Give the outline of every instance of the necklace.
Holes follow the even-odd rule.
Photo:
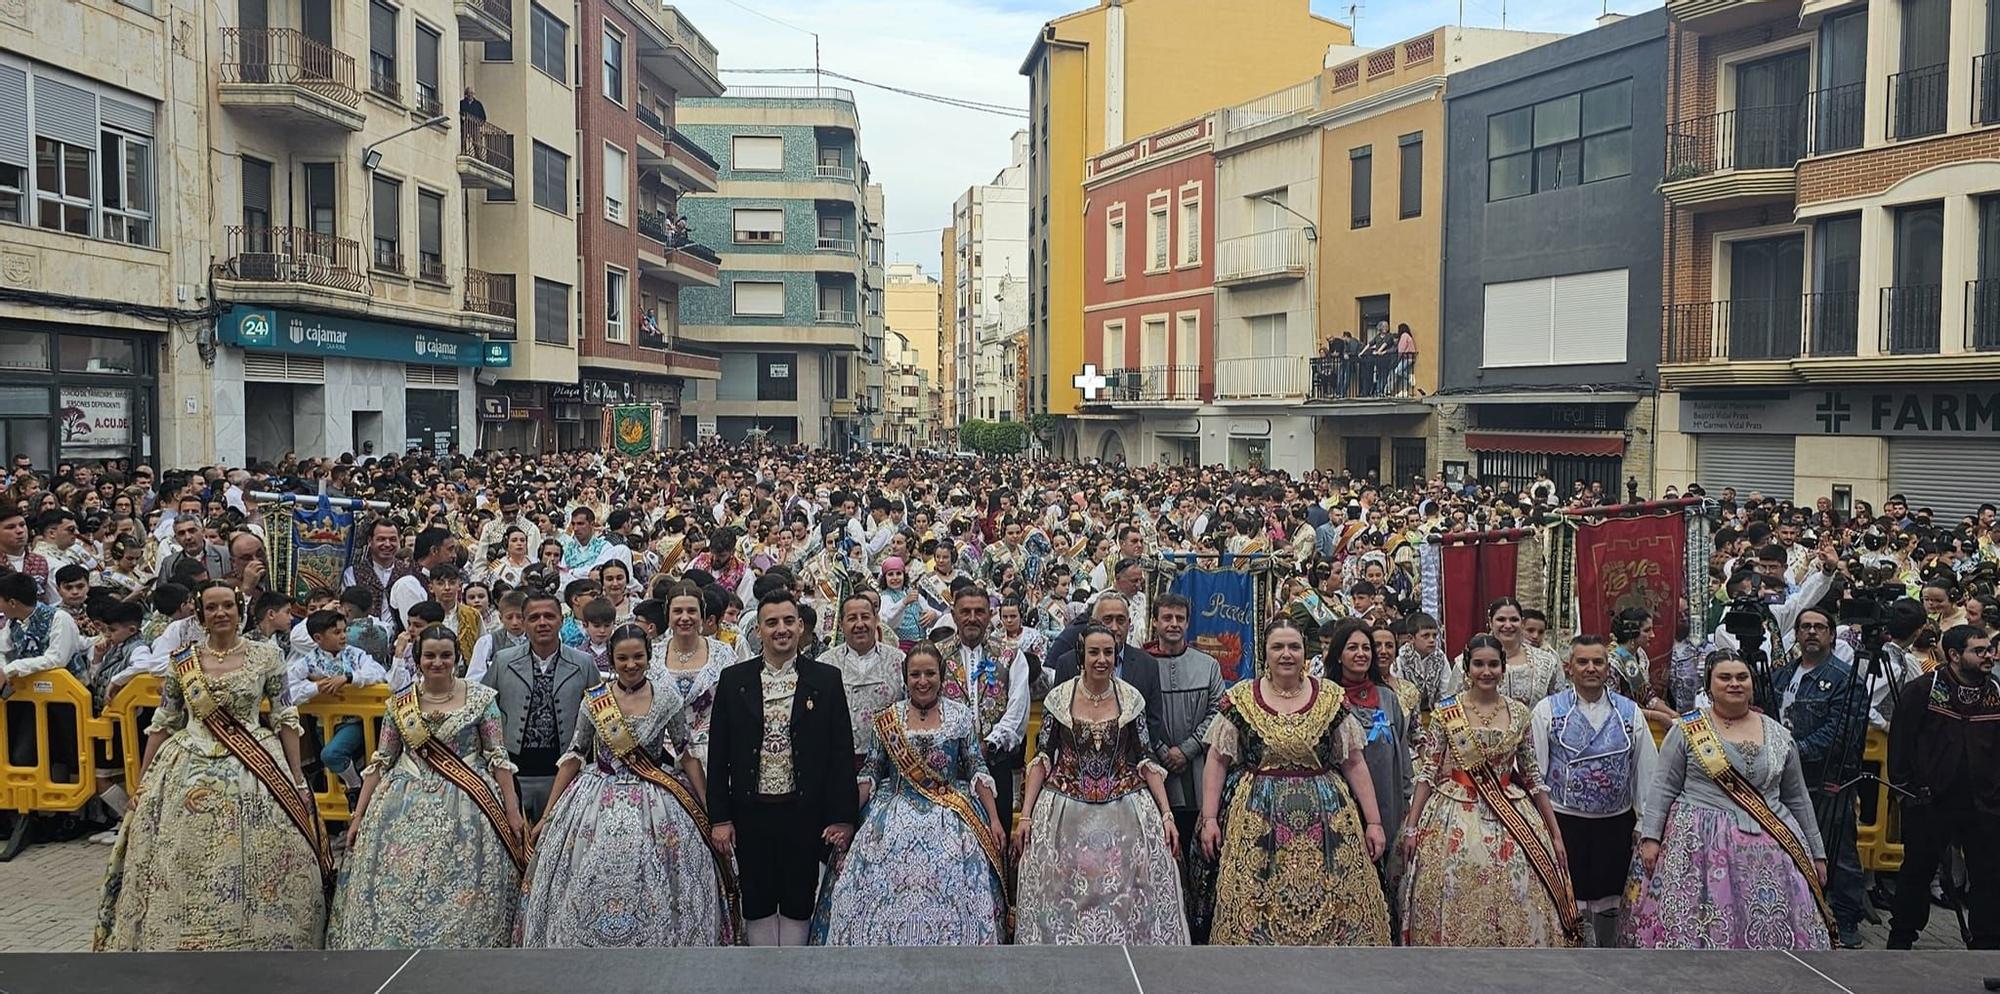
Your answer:
[[[1105,690],[1100,693],[1092,692],[1087,684],[1080,684],[1080,691],[1087,700],[1094,703],[1101,703],[1111,700],[1115,693],[1113,686],[1107,682]]]
[[[928,721],[936,714],[937,703],[935,699],[929,707],[915,705],[913,702],[910,706],[914,716],[920,720]]]
[[[203,643],[202,649],[209,655],[211,661],[219,665],[229,657],[244,646],[244,640],[239,638],[225,648],[216,648],[212,639]]]
[[[427,703],[449,703],[455,695],[456,688],[449,689],[440,694],[433,693],[420,687],[420,698]]]
[[[677,649],[673,650],[674,661],[678,666],[685,667],[703,647],[704,643],[697,643],[695,648],[684,651]]]
[[[1288,690],[1279,687],[1275,680],[1267,679],[1267,685],[1271,691],[1272,695],[1280,699],[1289,700],[1295,699],[1303,695],[1306,689],[1303,681],[1295,688]]]
[[[1508,709],[1504,698],[1489,706],[1482,705],[1468,700],[1469,709],[1480,724],[1492,727],[1498,727],[1493,725],[1494,720],[1505,715]]]
[[[1711,712],[1714,716],[1724,728],[1733,728],[1739,723],[1746,719],[1749,715],[1747,711],[1742,715],[1733,718],[1724,715],[1718,711],[1711,709]]]

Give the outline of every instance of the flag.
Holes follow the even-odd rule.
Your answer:
[[[343,574],[352,560],[355,540],[354,514],[337,508],[328,497],[267,502],[263,506],[270,543],[271,590],[289,594],[295,601],[304,602],[313,589],[341,590]]]
[[[1212,568],[1203,566],[1184,570],[1172,580],[1171,591],[1189,598],[1193,608],[1187,638],[1189,644],[1217,659],[1225,682],[1233,683],[1256,676],[1257,625],[1256,610],[1258,599],[1256,576],[1249,571],[1230,568]]]
[[[1497,598],[1515,596],[1519,545],[1505,541],[1482,541],[1474,543],[1456,543],[1443,547],[1441,554],[1441,600],[1443,615],[1440,619],[1447,657],[1458,658],[1470,638],[1487,630],[1486,609]]]
[[[1586,633],[1608,634],[1614,614],[1633,606],[1650,611],[1654,622],[1652,641],[1643,647],[1655,661],[1670,657],[1680,609],[1680,595],[1686,582],[1685,565],[1687,530],[1682,511],[1665,513],[1613,518],[1578,525],[1576,544],[1576,593],[1579,609],[1579,628]]]
[[[613,443],[618,450],[632,456],[653,450],[653,413],[650,405],[629,405],[609,408]]]

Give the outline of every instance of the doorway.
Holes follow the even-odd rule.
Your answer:
[[[1773,237],[1730,243],[1730,288],[1727,317],[1729,333],[1729,358],[1747,360],[1790,358],[1798,356],[1801,334],[1800,308],[1802,300],[1804,255],[1802,234]]]

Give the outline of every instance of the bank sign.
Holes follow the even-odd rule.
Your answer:
[[[244,348],[289,353],[422,364],[470,367],[511,365],[511,346],[507,343],[488,342],[474,335],[390,323],[278,309],[254,308],[236,305],[218,319],[218,333],[223,342]]]
[[[2000,437],[2000,385],[1978,385],[1956,388],[1862,388],[1719,396],[1683,395],[1680,407],[1680,431],[1692,434],[1762,434],[1859,436],[1918,435],[1978,437]]]

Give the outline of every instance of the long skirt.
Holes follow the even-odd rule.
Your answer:
[[[1388,910],[1377,872],[1367,858],[1362,821],[1343,778],[1327,773],[1311,777],[1252,775],[1241,778],[1230,795],[1210,942],[1214,944],[1279,945],[1389,945]]]
[[[1165,841],[1161,814],[1146,791],[1136,791],[1107,802],[1089,803],[1045,787],[1034,805],[1030,844],[1018,870],[1017,943],[1073,945],[1187,945],[1189,938],[1176,861]]]
[[[1568,945],[1555,904],[1526,857],[1499,819],[1467,788],[1450,780],[1436,786],[1419,818],[1416,853],[1404,873],[1401,889],[1403,944],[1411,946],[1504,947],[1551,947]],[[1509,801],[1546,847],[1550,845],[1545,824],[1524,790],[1512,785],[1505,788]]]
[[[976,833],[959,815],[905,788],[889,791],[873,799],[848,851],[841,872],[823,894],[813,929],[820,944],[862,946],[943,946],[996,945],[1001,941],[1005,904],[1002,888]]]
[[[1742,831],[1731,813],[1680,801],[1671,808],[1655,871],[1649,876],[1638,874],[1639,897],[1626,922],[1626,944],[1640,948],[1829,949],[1830,938],[1807,881],[1784,850],[1769,835]]]
[[[406,753],[382,778],[360,822],[355,845],[344,860],[328,928],[327,948],[488,948],[511,946],[520,876],[498,832],[469,795]]]
[[[528,868],[529,885],[519,914],[518,941],[523,948],[707,946],[733,942],[712,855],[692,818],[670,792],[625,770],[609,775],[588,764],[556,802]]]

